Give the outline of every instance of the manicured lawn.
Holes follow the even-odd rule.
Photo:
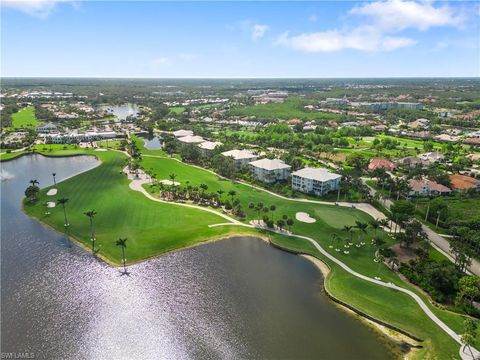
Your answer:
[[[27,128],[35,128],[39,123],[35,116],[35,110],[33,106],[29,106],[20,110],[16,113],[12,115],[12,126],[14,129]]]
[[[117,264],[121,262],[121,250],[115,246],[115,240],[121,237],[127,237],[127,259],[130,263],[217,237],[224,236],[230,232],[243,232],[232,227],[208,228],[209,224],[224,222],[223,218],[202,211],[153,202],[140,193],[129,190],[127,177],[120,172],[124,165],[125,155],[115,152],[102,152],[84,151],[99,157],[103,161],[99,167],[57,184],[58,195],[53,198],[68,197],[67,214],[69,221],[68,234],[90,247],[88,218],[83,213],[91,208],[99,212],[95,219],[95,226],[97,238],[96,246],[100,249],[100,255]],[[64,230],[63,212],[61,206],[51,209],[51,215],[45,216],[45,208],[41,205],[48,201],[52,201],[52,197],[46,196],[47,189],[42,189],[38,205],[25,204],[25,212],[60,231]]]
[[[185,107],[179,106],[175,107],[173,107],[169,108],[170,112],[177,114],[183,113],[185,111]]]
[[[341,115],[329,113],[324,113],[316,111],[306,111],[302,108],[305,104],[297,98],[290,98],[283,103],[276,103],[262,104],[235,108],[230,111],[230,115],[247,116],[255,116],[258,118],[271,119],[276,118],[285,119],[298,118],[306,120],[325,119],[338,119]]]

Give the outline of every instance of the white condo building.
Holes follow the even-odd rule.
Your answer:
[[[337,190],[342,176],[331,172],[324,168],[304,168],[293,173],[292,174],[292,189],[306,193],[312,193],[316,195],[324,195],[330,191]]]
[[[248,150],[238,150],[237,149],[228,151],[222,153],[223,156],[232,158],[235,164],[238,168],[242,168],[246,166],[252,161],[258,159],[258,155],[257,155],[252,152]]]
[[[286,164],[280,159],[266,159],[257,160],[249,163],[251,173],[254,178],[263,182],[268,183],[273,183],[277,181],[287,180],[291,170],[291,166]]]

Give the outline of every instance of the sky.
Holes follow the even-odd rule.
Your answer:
[[[421,1],[411,0],[275,2],[271,1],[214,2],[104,1],[28,0],[1,0],[1,77],[150,77],[165,78],[322,77],[480,77],[480,7],[477,1]]]

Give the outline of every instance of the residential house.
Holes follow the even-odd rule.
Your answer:
[[[37,128],[36,129],[38,133],[43,133],[45,134],[50,133],[54,133],[58,131],[58,127],[54,124],[49,122],[45,124],[37,126]]]
[[[429,125],[430,120],[422,118],[421,118],[409,123],[408,126],[411,129],[426,129],[430,126]]]
[[[341,175],[329,172],[326,168],[304,168],[292,173],[292,189],[306,193],[311,193],[317,195],[323,195],[331,191],[337,190],[339,187],[340,181],[342,177]]]
[[[450,182],[453,190],[456,191],[461,192],[465,192],[471,189],[480,189],[480,181],[472,177],[467,176],[465,175],[455,174],[450,176]]]
[[[423,196],[440,195],[444,195],[449,194],[453,191],[451,189],[443,185],[431,180],[425,179],[415,180],[417,179],[410,179],[409,182],[410,189],[409,196]]]
[[[287,180],[291,170],[291,166],[286,164],[280,159],[269,159],[265,158],[265,159],[258,160],[250,162],[249,165],[252,176],[257,180],[267,183],[273,183],[277,181],[282,181]]]
[[[444,159],[444,155],[437,151],[432,151],[434,152],[429,152],[421,154],[418,157],[426,164],[424,165],[429,165],[443,160]]]
[[[230,157],[232,158],[237,168],[241,168],[246,167],[249,163],[258,159],[258,155],[257,155],[252,152],[248,150],[238,150],[237,149],[228,151],[222,153],[223,156]]]
[[[384,158],[372,158],[369,163],[368,168],[369,171],[373,171],[377,169],[382,168],[388,171],[393,170],[396,168],[395,164],[389,160]]]

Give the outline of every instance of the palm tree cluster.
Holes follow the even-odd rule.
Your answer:
[[[227,193],[228,198],[224,197],[225,191],[220,189],[216,191],[208,191],[209,188],[207,184],[203,183],[193,187],[187,179],[184,186],[182,186],[176,182],[177,177],[176,173],[169,176],[171,183],[167,184],[155,180],[150,185],[152,189],[157,189],[160,197],[165,200],[180,202],[192,202],[204,206],[208,206],[216,208],[223,207],[225,211],[229,212],[240,217],[245,217],[245,214],[241,205],[240,201],[236,196],[236,191],[231,190]]]
[[[38,180],[34,179],[29,181],[30,185],[26,188],[25,192],[25,196],[29,199],[30,202],[35,202],[38,200],[38,196],[40,189],[38,186],[39,183]]]
[[[251,202],[248,207],[257,213],[258,221],[262,220],[265,225],[270,228],[275,228],[275,225],[279,230],[283,230],[286,226],[290,230],[294,223],[293,219],[292,219],[287,215],[282,215],[281,218],[275,219],[275,211],[277,210],[276,205],[265,206],[262,202],[255,203]],[[263,214],[263,216],[260,215]]]

